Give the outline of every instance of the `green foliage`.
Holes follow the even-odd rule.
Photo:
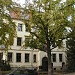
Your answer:
[[[2,61],[1,63],[0,61],[0,70],[3,71],[7,71],[11,70],[10,64],[8,62],[8,65],[6,61]],[[4,62],[5,62],[5,63],[4,64]]]
[[[16,26],[14,22],[13,22],[9,14],[10,11],[14,9],[13,7],[13,3],[12,0],[0,0],[0,39],[1,37],[0,41],[0,45],[3,44],[6,46],[7,44],[7,46],[12,44],[13,43],[13,39],[15,36],[16,28],[15,30]]]
[[[57,1],[53,0],[40,0],[36,2],[35,5],[29,6],[29,10],[28,8],[30,15],[31,13],[31,16],[29,20],[25,21],[25,25],[26,24],[29,31],[32,35],[36,36],[39,41],[38,41],[40,45],[48,42],[49,40],[49,45],[52,46],[53,46],[52,48],[52,50],[54,46],[55,49],[56,46],[60,46],[63,39],[65,39],[66,36],[63,35],[67,34],[64,32],[68,31],[66,29],[66,27],[72,27],[72,26],[74,23],[74,17],[73,17],[75,9],[73,5],[74,5],[74,0],[70,1],[69,0],[65,2],[61,3],[61,0],[55,0]],[[70,15],[72,18],[71,20],[73,21],[69,21],[68,18]],[[33,32],[31,31],[34,30]]]
[[[75,30],[73,30],[70,35],[70,37],[67,41],[67,49],[68,47],[67,54],[67,66],[68,66],[67,70],[71,72],[75,72]]]
[[[36,40],[31,41],[30,40],[28,45],[33,48],[34,46],[34,49],[36,44],[36,48],[41,49],[41,46],[44,47],[42,46],[46,47],[42,49],[47,52],[48,58],[48,75],[52,75],[51,72],[52,74],[51,70],[52,66],[51,68],[51,51],[52,49],[57,47],[57,46],[61,47],[62,46],[61,44],[63,39],[67,39],[65,38],[69,37],[69,33],[72,33],[67,31],[69,27],[70,28],[71,28],[72,31],[74,24],[75,26],[75,0],[66,0],[66,2],[61,2],[64,0],[60,1],[62,0],[37,0],[39,1],[35,2],[36,3],[32,5],[27,8],[28,9],[30,14],[31,14],[31,16],[29,20],[25,20],[25,26],[26,24],[28,28],[30,33],[32,34],[30,35],[36,36]]]

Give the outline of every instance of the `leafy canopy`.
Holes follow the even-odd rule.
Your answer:
[[[25,23],[28,29],[31,34],[32,37],[36,36],[36,39],[30,38],[33,40],[28,40],[30,41],[26,43],[31,47],[33,47],[32,42],[34,42],[34,47],[37,48],[42,48],[43,45],[47,45],[48,41],[49,43],[49,45],[51,49],[52,49],[58,46],[58,45],[62,45],[60,44],[63,39],[66,39],[68,31],[67,33],[67,29],[69,28],[73,28],[71,27],[73,26],[75,22],[74,21],[75,15],[74,17],[75,6],[74,8],[75,1],[73,0],[67,0],[64,2],[63,2],[60,0],[40,0],[36,1],[33,5],[29,6],[29,9],[27,6],[28,11],[30,14],[31,15],[29,20],[25,20]]]
[[[2,44],[6,46],[7,45],[11,45],[13,43],[13,39],[15,35],[15,29],[16,31],[15,27],[16,27],[14,22],[12,20],[10,16],[10,13],[9,13],[12,9],[13,11],[14,6],[13,8],[13,4],[12,0],[0,0],[0,42],[1,46]]]
[[[74,65],[75,61],[75,26],[72,31],[69,35],[70,35],[69,39],[67,41],[67,49],[68,47],[67,52],[67,67],[68,65],[67,71],[73,71],[71,72],[75,71],[75,63]]]

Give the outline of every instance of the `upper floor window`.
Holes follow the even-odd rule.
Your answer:
[[[26,49],[29,43],[30,43],[30,38],[32,37],[28,36],[25,36],[25,47]]]
[[[21,46],[22,38],[21,37],[17,37],[17,46]]]
[[[56,62],[56,54],[52,54],[53,62]]]
[[[62,62],[62,54],[59,54],[59,62]]]
[[[36,62],[36,54],[34,54],[33,57],[33,62]]]
[[[10,51],[8,54],[8,61],[11,62],[12,62],[12,53]]]
[[[29,62],[29,53],[25,53],[25,62]]]
[[[25,36],[25,42],[28,42],[29,41],[31,37],[29,36]]]
[[[21,53],[16,53],[16,62],[21,62]]]
[[[18,31],[22,31],[22,28],[23,24],[19,23],[18,24]]]

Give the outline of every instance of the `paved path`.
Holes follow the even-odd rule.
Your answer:
[[[75,75],[75,73],[69,73],[67,74],[62,74],[65,75]]]
[[[75,73],[71,73],[65,74],[61,73],[57,73],[54,75],[75,75]]]
[[[57,72],[54,72],[53,75],[75,75],[75,71],[74,73],[65,73],[59,72],[61,73]],[[37,74],[40,75],[49,75],[46,73],[39,73],[41,74]]]

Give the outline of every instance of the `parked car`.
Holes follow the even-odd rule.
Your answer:
[[[38,75],[37,71],[34,69],[35,70],[31,69],[18,69],[6,75]]]

